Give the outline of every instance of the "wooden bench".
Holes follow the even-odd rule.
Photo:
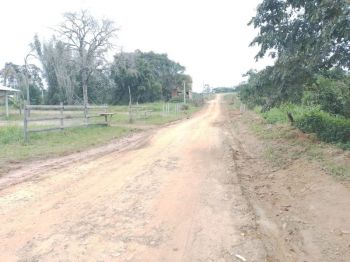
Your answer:
[[[112,118],[115,113],[111,113],[106,112],[98,114],[101,116],[104,116],[105,118],[105,123],[108,127],[110,125],[111,121]]]

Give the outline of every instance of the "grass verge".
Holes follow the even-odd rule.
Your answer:
[[[285,168],[296,160],[301,159],[307,159],[311,161],[317,161],[326,172],[337,177],[342,178],[350,179],[350,152],[339,148],[333,145],[322,142],[317,139],[315,135],[303,133],[296,128],[287,124],[270,124],[264,119],[252,111],[244,113],[243,121],[258,137],[265,141],[265,157],[277,168]]]
[[[146,118],[135,119],[132,125],[129,125],[128,120],[127,106],[112,106],[108,111],[117,113],[112,117],[112,126],[105,126],[93,125],[86,127],[69,128],[62,131],[55,131],[36,133],[30,133],[30,138],[29,143],[25,144],[23,140],[23,129],[20,125],[4,126],[0,126],[0,174],[8,171],[11,164],[23,161],[57,156],[77,152],[98,145],[105,144],[112,140],[125,135],[137,129],[138,125],[160,125],[181,119],[197,111],[201,108],[189,104],[189,109],[185,112],[176,113],[173,111],[167,114],[162,113],[163,103],[153,103],[144,105],[148,110],[152,110],[152,114]],[[90,123],[98,122],[102,122],[103,119],[93,118]],[[122,125],[127,123],[127,127]],[[35,126],[36,129],[41,126]],[[46,123],[45,127],[49,127]]]
[[[131,132],[131,128],[118,127],[88,126],[90,127],[72,128],[61,131],[44,132],[31,134],[29,143],[25,144],[23,141],[23,129],[20,127],[0,127],[0,144],[1,148],[0,153],[0,173],[8,171],[10,164],[19,162],[25,160],[42,158],[63,155],[69,153],[78,152],[93,146],[106,143],[112,140],[120,137]]]

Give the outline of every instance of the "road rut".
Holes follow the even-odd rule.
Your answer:
[[[91,158],[62,165],[55,163],[42,171],[34,170],[37,174],[29,179],[11,185],[0,191],[0,261],[240,261],[240,256],[250,261],[264,261],[266,254],[254,221],[254,217],[243,195],[235,172],[228,133],[224,127],[225,120],[222,111],[222,97],[218,96],[207,107],[191,119],[156,130],[150,135],[141,137],[142,141],[127,150],[114,151]],[[31,169],[21,171],[21,176],[30,175]]]

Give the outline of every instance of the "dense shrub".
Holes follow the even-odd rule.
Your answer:
[[[314,109],[305,113],[301,116],[296,119],[295,124],[298,128],[304,132],[311,133],[315,133],[319,139],[326,142],[330,142],[341,143],[350,148],[350,119],[342,117],[337,117],[318,109]]]
[[[189,105],[185,104],[182,104],[181,106],[181,110],[185,111],[189,110]]]
[[[266,112],[261,114],[265,118],[266,122],[271,124],[280,123],[287,123],[288,121],[287,111],[293,115],[295,121],[294,125],[305,133],[315,133],[319,139],[326,142],[339,143],[344,148],[350,149],[350,119],[340,116],[334,116],[320,109],[320,106],[314,107],[310,107],[291,104],[284,104],[277,108],[273,108]]]
[[[308,87],[303,96],[302,102],[304,105],[311,106],[319,105],[323,111],[333,114],[341,115],[346,117],[350,117],[350,91],[349,84],[350,86],[350,81],[349,77],[344,77],[340,80],[330,79],[322,76],[318,76],[317,79],[313,85]]]
[[[173,103],[182,103],[183,101],[183,97],[179,96],[177,96],[172,98],[168,101],[170,102]]]
[[[288,119],[287,112],[291,113],[294,118],[297,118],[301,116],[307,112],[314,109],[314,108],[297,105],[290,103],[286,103],[276,107],[272,108],[268,111],[261,114],[265,118],[266,122],[271,124],[278,123],[285,123],[289,121]]]

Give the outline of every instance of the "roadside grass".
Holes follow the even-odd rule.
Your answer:
[[[0,121],[18,121],[23,120],[23,116],[19,115],[18,113],[16,114],[13,113],[8,116],[10,117],[6,117],[6,115],[0,115]]]
[[[132,124],[129,124],[129,116],[127,110],[128,106],[113,106],[109,107],[109,112],[116,112],[112,119],[110,126],[93,125],[104,121],[103,117],[91,118],[89,122],[91,125],[87,127],[73,127],[62,130],[36,133],[30,133],[30,138],[27,144],[24,143],[22,124],[17,121],[6,121],[6,126],[0,126],[0,174],[8,171],[11,164],[28,160],[39,159],[49,157],[53,157],[76,152],[98,145],[106,144],[112,140],[120,137],[137,130],[139,125],[151,126],[164,124],[181,119],[198,111],[202,107],[196,107],[193,105],[189,105],[189,109],[185,112],[174,113],[174,110],[167,114],[163,114],[163,103],[158,102],[156,103],[143,104],[148,110],[152,110],[152,114],[149,117],[136,119]],[[34,122],[31,128],[35,128],[58,126],[57,122],[52,121],[46,123]]]
[[[197,107],[190,103],[188,104],[189,108],[185,111],[181,111],[177,113],[174,110],[175,104],[170,102],[170,113],[163,113],[163,108],[164,102],[156,102],[154,103],[139,104],[147,110],[151,110],[151,114],[147,117],[136,117],[136,114],[133,115],[133,124],[138,125],[136,124],[149,125],[160,125],[171,122],[179,120],[191,115],[201,109],[201,107]],[[126,106],[109,106],[109,112],[113,112],[116,114],[112,118],[111,123],[115,125],[119,123],[125,124],[129,124],[129,120],[128,107]]]
[[[137,117],[135,112],[133,116],[134,123],[140,123],[146,125],[148,124],[153,125],[158,125],[166,123],[172,121],[178,120],[197,111],[202,107],[196,106],[192,103],[188,103],[189,109],[185,111],[181,111],[175,114],[175,103],[168,103],[170,106],[170,112],[164,114],[163,111],[164,102],[155,102],[151,103],[138,104],[139,106],[145,108],[139,111],[147,110],[152,112],[150,117]],[[109,105],[108,108],[108,112],[115,113],[111,119],[111,123],[116,124],[120,123],[125,124],[129,123],[128,105]],[[4,114],[0,114],[0,121],[4,127],[4,125],[23,125],[23,116],[19,115],[17,110],[11,108],[10,112],[10,116],[6,117]],[[35,110],[31,111],[31,117],[38,117],[43,116],[46,114],[51,114],[49,115],[58,114],[54,111],[40,111]],[[89,119],[89,123],[95,124],[97,123],[101,123],[104,121],[103,117],[97,117]],[[67,114],[75,115],[82,114],[82,112],[70,112]],[[92,115],[100,113],[100,112],[95,110],[90,112]],[[36,126],[36,123],[31,124]],[[37,125],[40,125],[39,121]],[[180,104],[181,107],[181,103],[176,103]]]
[[[225,95],[224,96],[224,102],[225,100],[227,104],[229,104],[231,108],[235,109],[239,109],[242,103],[241,102],[236,93],[229,93]]]
[[[56,131],[37,133],[31,133],[29,142],[26,145],[23,140],[23,128],[15,126],[9,127],[0,127],[0,175],[2,171],[6,172],[9,164],[29,159],[37,159],[54,156],[59,156],[68,153],[78,152],[93,146],[107,143],[112,140],[122,136],[133,131],[131,128],[106,126],[93,126],[78,128],[71,128],[60,131]]]
[[[339,148],[333,145],[319,141],[313,134],[305,134],[288,124],[270,124],[264,119],[260,117],[252,111],[244,113],[243,122],[259,137],[267,142],[265,146],[265,158],[269,161],[277,168],[284,168],[297,159],[305,158],[311,161],[317,161],[326,172],[337,177],[342,178],[350,179],[350,152]]]
[[[292,115],[294,120],[293,125],[305,133],[314,134],[321,140],[325,142],[330,143],[344,149],[350,150],[350,119],[337,115],[332,115],[315,106],[310,106],[298,105],[290,103],[286,103],[273,108],[266,112],[255,110],[254,111],[262,116],[268,124],[285,124],[290,123],[287,114],[288,112]]]

